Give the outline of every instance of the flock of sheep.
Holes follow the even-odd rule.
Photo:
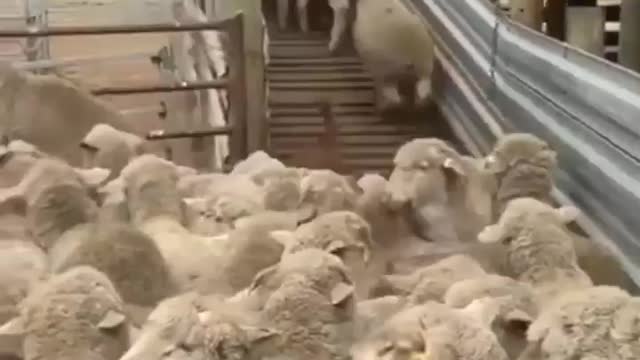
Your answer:
[[[327,169],[291,168],[259,151],[236,165],[230,173],[199,173],[146,152],[143,139],[99,123],[85,137],[78,151],[85,152],[86,167],[80,169],[21,140],[14,140],[1,149],[0,241],[0,353],[4,359],[44,360],[231,359],[335,359],[522,360],[640,359],[640,298],[633,297],[619,280],[619,266],[609,253],[567,228],[579,213],[572,206],[554,207],[549,201],[556,155],[546,142],[529,134],[513,133],[500,138],[486,159],[463,156],[445,142],[434,138],[415,139],[398,148],[390,178],[368,173],[356,181]]]

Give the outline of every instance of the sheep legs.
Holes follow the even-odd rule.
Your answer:
[[[393,81],[389,81],[389,79],[381,78],[375,78],[376,98],[378,111],[382,114],[393,109],[401,106],[402,102],[402,98],[398,90],[397,82]]]
[[[331,29],[331,33],[329,47],[329,51],[333,54],[336,50],[346,31],[347,21],[348,3],[343,4],[339,4],[336,2],[329,1],[333,12],[333,24]]]
[[[432,90],[431,89],[431,77],[425,77],[418,80],[415,85],[415,106],[418,108],[422,108],[428,106],[431,101]]]
[[[305,32],[309,32],[310,30],[308,20],[308,6],[309,0],[297,0],[297,9],[300,26],[302,31]]]
[[[278,25],[281,31],[286,29],[288,24],[289,4],[289,0],[277,0],[277,11]]]

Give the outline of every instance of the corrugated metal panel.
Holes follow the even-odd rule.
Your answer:
[[[491,5],[485,1],[410,0],[432,26],[442,49],[440,56],[449,70],[441,72],[443,86],[439,87],[440,104],[480,151],[487,151],[499,132],[517,130],[531,132],[547,140],[558,152],[561,165],[556,177],[558,187],[566,198],[579,206],[597,228],[591,234],[595,239],[604,241],[617,253],[631,276],[640,284],[640,225],[635,214],[640,203],[640,124],[637,120],[640,113],[640,76],[621,67],[561,43],[501,18],[497,18]],[[599,230],[605,237],[593,236]]]

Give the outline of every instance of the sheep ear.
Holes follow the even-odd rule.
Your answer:
[[[473,300],[468,306],[463,309],[463,311],[480,322],[482,325],[490,326],[499,314],[500,310],[500,303],[495,299],[484,297],[486,298],[477,299]]]
[[[501,241],[504,235],[502,227],[498,224],[497,224],[487,226],[478,234],[477,238],[480,243],[497,243]]]
[[[296,209],[296,213],[297,223],[300,224],[305,223],[311,221],[316,215],[316,209],[314,205],[306,202],[304,202]]]
[[[97,327],[101,329],[113,329],[121,325],[126,321],[126,317],[123,313],[111,310],[109,310],[98,324]]]
[[[325,250],[326,251],[332,254],[337,255],[339,254],[341,250],[345,249],[347,247],[345,243],[341,240],[334,240],[329,243],[329,244]]]
[[[18,187],[13,187],[0,191],[0,214],[15,214],[23,216],[26,215],[28,205],[26,200],[22,193],[20,192]]]
[[[503,172],[506,168],[505,164],[500,160],[493,154],[492,154],[485,157],[484,162],[484,169],[490,173],[495,174]]]
[[[556,213],[563,223],[567,224],[572,222],[576,220],[581,214],[581,211],[577,208],[573,206],[563,206],[557,209],[556,208]]]
[[[510,331],[524,335],[526,335],[526,333],[533,320],[528,314],[523,311],[518,309],[513,310],[504,316],[504,320],[506,324]]]
[[[459,175],[461,176],[465,176],[466,175],[466,171],[460,161],[452,159],[453,158],[446,158],[442,166],[447,169],[450,169],[454,171]]]
[[[111,170],[103,168],[96,167],[91,169],[81,169],[75,168],[76,173],[80,176],[87,185],[91,187],[98,187],[104,184],[107,179],[111,173]]]
[[[251,291],[255,289],[261,285],[268,277],[274,275],[277,270],[277,265],[274,265],[269,267],[262,270],[256,274],[251,284],[247,290]]]
[[[3,146],[1,146],[0,149],[0,166],[3,165],[11,159],[15,154],[12,150],[11,152],[7,147]]]
[[[295,235],[293,231],[285,230],[274,230],[269,232],[270,237],[272,238],[285,247],[285,249],[289,248],[291,245],[295,240]]]
[[[80,148],[94,154],[98,152],[99,150],[99,148],[95,146],[94,146],[86,141],[82,141],[79,145]]]
[[[247,326],[241,326],[242,330],[244,331],[247,336],[249,343],[254,345],[262,342],[267,341],[281,334],[277,331],[270,328],[257,327]]]
[[[4,324],[0,328],[0,336],[10,336],[23,335],[26,331],[24,321],[21,316],[17,316]]]
[[[340,282],[332,289],[331,294],[331,301],[333,306],[339,306],[343,304],[350,299],[353,295],[354,289],[353,285],[347,284],[343,282]]]

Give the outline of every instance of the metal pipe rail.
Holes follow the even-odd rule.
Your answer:
[[[228,75],[224,78],[207,81],[184,83],[176,85],[156,84],[140,86],[112,87],[99,88],[91,91],[95,95],[121,95],[213,89],[228,89],[229,97],[229,126],[219,129],[215,128],[168,135],[151,136],[152,140],[226,135],[230,135],[230,157],[232,163],[238,161],[247,156],[247,88],[246,84],[247,72],[245,57],[244,15],[240,11],[232,17],[217,21],[212,21],[187,24],[156,24],[101,26],[81,26],[51,27],[43,29],[9,30],[0,30],[0,38],[25,38],[60,36],[120,34],[170,32],[185,32],[214,30],[227,32],[229,39],[227,52],[231,64]]]
[[[228,79],[224,78],[207,81],[199,81],[187,83],[183,83],[174,85],[168,84],[156,84],[141,86],[108,87],[99,88],[91,90],[92,94],[97,96],[108,95],[120,95],[139,94],[150,93],[173,92],[197,90],[210,89],[225,89],[229,83]]]
[[[234,129],[228,126],[223,126],[221,127],[215,127],[211,129],[203,130],[188,131],[170,132],[166,132],[163,130],[157,130],[149,132],[146,136],[146,139],[153,141],[170,139],[193,138],[199,138],[211,136],[222,135],[230,135]]]
[[[223,31],[230,27],[237,19],[238,16],[224,20],[189,24],[153,24],[131,25],[90,26],[79,26],[51,27],[44,29],[40,29],[0,30],[0,37],[11,38],[38,37],[63,36],[94,35],[122,34],[141,33],[176,32],[184,32],[214,30]]]
[[[636,215],[640,200],[640,125],[637,120],[640,113],[640,75],[619,66],[513,23],[486,0],[406,0],[431,28],[438,47],[438,65],[434,89],[437,102],[460,136],[475,154],[487,153],[500,133],[517,131],[535,133],[557,150],[560,165],[556,175],[556,199],[563,203],[573,203],[583,210],[584,215],[578,222],[591,237],[614,251],[631,277],[640,285],[640,223]]]

